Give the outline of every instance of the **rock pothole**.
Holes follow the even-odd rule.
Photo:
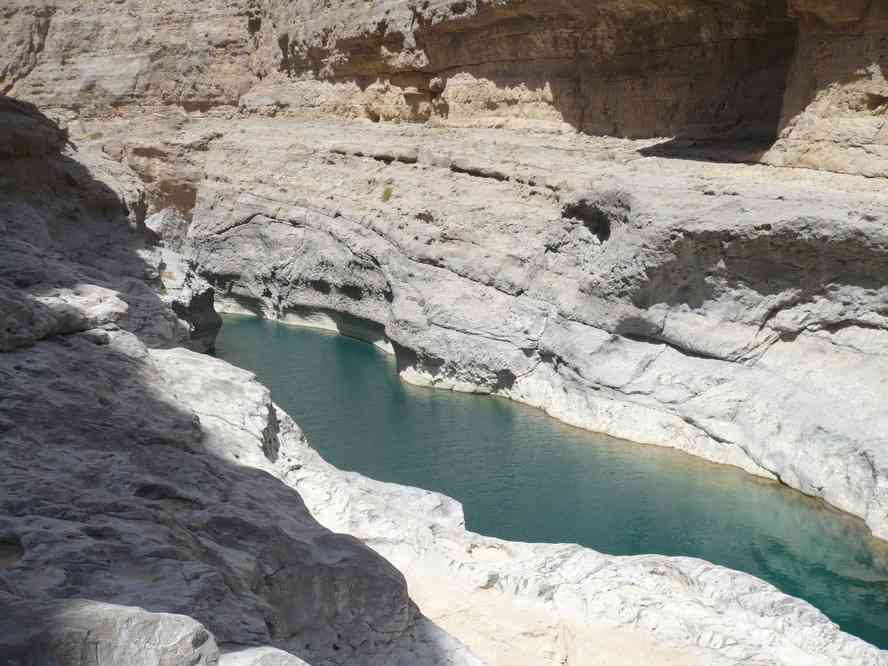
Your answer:
[[[566,205],[562,210],[562,217],[579,221],[603,244],[609,240],[611,235],[611,222],[607,215],[598,207],[590,204],[584,200]]]
[[[630,194],[620,191],[602,193],[584,194],[577,195],[564,202],[561,213],[562,218],[576,223],[580,223],[602,244],[609,241],[615,228],[629,223],[632,212],[632,204]]]
[[[882,114],[888,114],[888,95],[873,93],[866,93],[865,98],[865,105],[867,110],[877,115]]]

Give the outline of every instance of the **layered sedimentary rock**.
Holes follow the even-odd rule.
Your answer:
[[[0,486],[0,661],[4,664],[217,664],[223,646],[222,664],[298,664],[295,653],[320,664],[355,660],[381,664],[413,659],[430,663],[478,663],[463,647],[419,615],[400,572],[354,537],[330,532],[313,519],[297,493],[262,469],[280,456],[281,428],[267,390],[236,369],[175,346],[188,343],[189,328],[155,292],[159,279],[155,250],[144,242],[144,196],[131,172],[102,155],[67,148],[65,135],[31,106],[0,99],[0,129],[6,151],[0,163],[2,258],[0,271],[0,430],[2,434]],[[183,401],[195,373],[202,374],[199,394]],[[249,645],[279,646],[287,652],[236,650]]]
[[[251,376],[216,359],[176,350],[177,362],[170,373],[181,405],[202,411],[213,403],[223,377],[231,381],[226,387],[236,399],[234,410],[266,415],[277,431],[277,448],[272,457],[255,455],[251,462],[297,490],[314,516],[330,529],[356,535],[404,571],[411,595],[436,623],[462,639],[488,664],[593,664],[598,663],[719,664],[744,663],[879,664],[886,654],[840,632],[806,603],[785,596],[755,578],[693,559],[656,556],[610,557],[577,546],[510,543],[466,532],[461,506],[451,499],[429,491],[378,482],[331,467],[309,446],[298,426],[273,404]],[[232,464],[244,462],[244,450],[232,447],[217,452]],[[794,631],[776,630],[790,624]]]
[[[475,130],[295,121],[282,118],[196,119],[175,115],[134,124],[128,119],[75,122],[83,139],[128,164],[145,178],[153,207],[178,205],[166,195],[172,182],[198,204],[182,213],[164,212],[188,229],[199,269],[232,304],[281,319],[349,328],[398,352],[406,379],[445,387],[496,392],[539,406],[570,423],[632,440],[672,446],[786,483],[865,519],[876,535],[887,535],[884,420],[886,315],[884,181],[772,168],[754,168],[675,160],[661,155],[652,142]]]
[[[792,0],[791,7],[800,18],[801,27],[786,89],[777,142],[767,154],[766,160],[774,164],[785,164],[882,177],[888,175],[885,166],[888,152],[888,6],[883,2],[852,1],[839,3],[821,0]]]
[[[435,493],[372,481],[327,465],[251,374],[205,355],[172,345],[186,341],[190,329],[148,285],[157,284],[157,234],[165,238],[163,249],[176,249],[184,223],[167,216],[144,226],[143,195],[128,170],[96,153],[73,149],[62,132],[30,106],[4,99],[0,121],[9,150],[3,158],[3,327],[0,472],[0,661],[5,664],[295,666],[302,664],[415,664],[463,666],[515,663],[797,664],[888,664],[885,653],[843,633],[815,609],[751,577],[695,560],[655,556],[614,558],[575,546],[514,544],[467,533],[458,503]]]
[[[304,2],[213,0],[185,10],[173,2],[62,3],[49,0],[12,0],[0,13],[0,91],[32,101],[69,127],[68,134],[30,106],[0,97],[0,352],[5,496],[0,536],[1,652],[24,664],[40,660],[210,664],[479,663],[460,638],[487,662],[610,663],[883,664],[885,655],[841,633],[818,612],[754,579],[697,561],[666,558],[612,558],[575,547],[509,544],[465,533],[458,504],[438,495],[380,484],[327,467],[249,374],[175,346],[210,349],[219,323],[213,305],[362,336],[395,354],[404,380],[445,388],[496,393],[540,407],[569,423],[645,443],[670,446],[775,479],[862,517],[877,536],[888,538],[888,313],[886,4],[825,0],[639,1]],[[775,165],[750,167],[674,159],[700,156]],[[407,576],[356,540],[329,529],[361,537]]]
[[[636,157],[636,143],[547,139],[543,148],[537,138],[497,132],[346,127],[287,125],[289,141],[262,138],[269,121],[251,121],[237,127],[211,148],[190,234],[199,271],[215,285],[223,307],[296,322],[336,327],[393,347],[405,380],[447,388],[498,393],[537,406],[570,423],[639,442],[670,446],[786,483],[865,519],[875,535],[888,536],[888,509],[884,395],[888,373],[885,268],[888,264],[884,189],[876,180]],[[237,174],[227,169],[233,154],[241,160]]]
[[[756,160],[874,176],[888,176],[888,132],[886,128],[888,9],[883,2],[826,0],[733,0],[729,2],[608,0],[594,2],[534,0],[411,1],[353,3],[268,0],[215,0],[184,12],[176,3],[65,4],[44,0],[13,0],[0,25],[12,47],[0,58],[0,89],[61,113],[83,116],[130,116],[171,107],[199,113],[237,113],[426,122],[449,126],[526,128],[643,138],[670,137],[660,150],[679,155],[706,153],[729,159]]]

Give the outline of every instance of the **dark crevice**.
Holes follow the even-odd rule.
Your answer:
[[[509,181],[509,176],[495,169],[471,165],[454,164],[450,164],[450,170],[455,173],[465,174],[470,176],[495,180],[501,182]]]
[[[865,103],[868,110],[876,114],[883,113],[888,113],[888,95],[885,95],[873,93],[866,93]]]
[[[611,233],[611,224],[610,220],[603,210],[595,206],[589,206],[583,201],[565,206],[562,212],[562,217],[581,221],[585,227],[603,243],[610,239]]]
[[[182,496],[174,487],[163,484],[157,483],[149,483],[139,486],[134,492],[134,496],[145,499],[171,505],[179,509],[198,509],[202,508],[201,503],[194,499]]]
[[[349,298],[353,300],[361,300],[364,295],[364,291],[360,286],[354,285],[342,285],[337,288],[340,293]]]
[[[20,539],[16,536],[11,536],[0,538],[0,568],[13,566],[25,556],[25,550]]]
[[[323,294],[329,294],[331,290],[331,286],[329,282],[320,278],[315,280],[311,280],[307,283],[309,287]]]

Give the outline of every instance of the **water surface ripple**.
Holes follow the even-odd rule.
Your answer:
[[[251,318],[227,316],[217,346],[218,356],[255,373],[271,390],[275,400],[303,427],[314,447],[333,465],[378,479],[440,491],[463,502],[469,530],[506,539],[535,542],[578,543],[612,555],[653,553],[693,556],[755,575],[818,607],[846,631],[888,649],[888,546],[870,536],[862,522],[780,485],[669,449],[628,443],[566,426],[537,410],[504,399],[419,388],[400,383],[392,359],[370,345],[344,337]]]

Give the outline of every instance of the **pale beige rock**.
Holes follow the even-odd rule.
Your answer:
[[[3,325],[0,341],[0,431],[0,662],[68,666],[213,666],[220,659],[216,644],[276,647],[285,651],[255,655],[260,662],[298,653],[319,666],[346,661],[376,666],[387,663],[478,664],[464,646],[418,614],[399,571],[352,536],[332,533],[312,519],[298,494],[266,472],[279,452],[278,423],[268,390],[242,370],[174,346],[188,341],[188,327],[148,284],[160,289],[153,251],[145,246],[142,212],[125,205],[127,199],[143,200],[129,171],[101,155],[57,146],[53,152],[39,139],[27,145],[43,147],[0,159],[4,190],[0,212],[4,241],[0,246],[0,289]],[[8,104],[0,109],[0,128],[43,133],[49,124],[34,109]]]
[[[3,616],[0,620],[0,656],[5,664],[51,664],[61,666],[216,666],[220,653],[212,636],[197,620],[181,615],[148,612],[140,608],[76,599],[52,602],[14,599],[3,593],[0,598]]]
[[[189,270],[191,259],[222,294],[222,306],[362,337],[395,354],[404,380],[458,390],[492,392],[533,404],[572,424],[685,451],[779,480],[864,518],[877,536],[888,536],[888,450],[884,379],[888,374],[886,194],[886,7],[883,2],[646,0],[487,2],[212,0],[186,9],[171,0],[67,3],[11,0],[0,14],[0,89],[36,103],[69,125],[70,136],[32,109],[0,97],[0,370],[9,399],[1,402],[7,493],[18,504],[3,516],[0,583],[13,596],[1,621],[51,632],[51,640],[4,630],[5,649],[82,664],[86,636],[99,635],[106,660],[216,664],[215,641],[262,647],[225,651],[221,661],[478,665],[460,638],[489,663],[884,664],[885,654],[843,634],[814,609],[754,579],[697,561],[657,557],[613,558],[576,547],[509,544],[464,532],[459,505],[438,495],[373,482],[326,466],[250,375],[171,345],[213,346],[212,289]],[[357,541],[324,528],[356,534],[401,569],[427,617],[417,614],[399,573]],[[145,216],[164,210],[176,221],[146,239]],[[772,163],[771,169],[674,160],[695,157]]]
[[[383,664],[481,663],[459,651],[441,629],[460,639],[487,664],[613,664],[623,666],[648,663],[705,666],[744,663],[778,666],[879,666],[888,663],[887,654],[845,634],[813,608],[748,575],[693,559],[656,556],[611,557],[578,546],[506,542],[466,532],[461,506],[454,500],[433,492],[373,481],[355,473],[336,470],[310,448],[297,424],[269,401],[268,392],[246,373],[218,360],[184,350],[151,352],[183,407],[197,411],[212,436],[213,453],[222,461],[257,466],[297,490],[313,514],[328,528],[356,535],[403,571],[413,598],[433,625],[420,621],[405,639],[376,655],[361,654],[356,663]],[[264,455],[257,441],[272,428],[277,445],[273,456]],[[222,389],[227,397],[226,423],[218,412]],[[242,427],[227,423],[234,414]]]
[[[769,163],[801,166],[884,178],[888,177],[888,50],[888,7],[883,2],[811,0],[795,0],[791,4],[801,19],[800,34],[785,95],[778,142],[763,158]]]
[[[606,664],[622,666],[652,664],[715,666],[725,664],[832,666],[888,663],[888,656],[857,639],[846,637],[809,605],[785,596],[757,579],[694,559],[656,556],[612,557],[576,546],[506,542],[466,532],[460,505],[451,499],[429,491],[378,482],[334,469],[308,447],[297,426],[279,411],[282,438],[277,473],[299,492],[324,525],[356,534],[403,570],[413,595],[423,612],[466,644],[492,666],[532,663],[540,666]]]
[[[306,662],[291,654],[271,647],[260,647],[256,648],[248,648],[236,650],[222,654],[219,662],[220,666],[308,666]]]
[[[493,131],[286,123],[288,142],[263,137],[269,121],[246,120],[210,150],[190,232],[199,269],[217,288],[222,308],[342,330],[393,347],[404,380],[447,389],[496,393],[534,405],[571,424],[638,442],[673,447],[785,483],[865,519],[876,536],[888,536],[888,446],[883,377],[888,376],[888,287],[882,277],[888,258],[884,216],[886,191],[877,180],[795,170],[721,165],[638,156],[637,144]],[[226,166],[235,154],[243,167],[234,178]]]
[[[795,0],[787,4],[758,0],[733,0],[729,2],[610,0],[606,2],[489,1],[470,2],[387,0],[362,3],[266,0],[213,0],[185,11],[175,2],[53,3],[48,0],[13,0],[0,22],[0,33],[11,46],[0,62],[0,88],[70,118],[138,117],[145,113],[231,116],[237,114],[423,122],[440,125],[586,133],[623,137],[672,139],[658,148],[663,155],[699,155],[884,177],[888,174],[885,120],[885,40],[888,33],[888,10],[881,1]],[[183,205],[190,195],[169,179],[166,204]],[[161,146],[145,145],[142,158]]]
[[[0,516],[0,637],[3,653],[66,665],[103,664],[299,663],[377,666],[478,666],[482,663],[633,663],[882,666],[886,654],[842,632],[815,609],[751,577],[695,560],[654,556],[615,558],[575,546],[508,543],[467,533],[459,504],[436,493],[375,482],[325,464],[251,374],[205,355],[170,346],[189,332],[157,325],[177,320],[145,283],[164,276],[147,258],[140,211],[122,201],[144,201],[125,169],[96,153],[32,151],[3,163],[5,183],[13,183],[0,214],[6,238],[0,281],[28,325],[0,356],[3,381]],[[241,150],[242,160],[260,159],[271,172],[242,171],[237,182],[216,176],[237,141],[207,150],[208,182],[194,183],[200,202],[189,235],[211,265],[229,265],[227,292],[245,306],[328,325],[376,341],[401,340],[408,346],[391,348],[419,374],[476,390],[514,390],[549,364],[533,357],[548,349],[564,357],[587,380],[609,385],[616,406],[632,409],[690,401],[721,375],[741,384],[734,361],[693,359],[660,342],[628,338],[588,324],[559,321],[550,281],[526,273],[508,257],[538,251],[526,241],[535,235],[564,256],[558,279],[562,285],[602,264],[608,245],[644,234],[640,219],[649,191],[561,198],[529,184],[546,179],[523,150],[540,150],[526,135],[501,149],[519,160],[451,153],[437,142],[376,148],[358,126],[347,143],[371,154],[396,156],[389,172],[370,172],[387,163],[337,150],[327,136],[305,164],[293,161],[289,143],[267,135],[260,158]],[[320,204],[276,202],[264,182],[283,183],[290,167],[311,199],[315,183],[354,179],[352,204],[402,211],[387,226],[358,224],[350,211],[329,212]],[[786,340],[787,352],[772,344],[759,371],[815,384],[831,380],[831,366],[819,376],[792,356],[805,350]],[[288,254],[291,283],[265,281],[275,292],[317,299],[279,308],[253,282],[276,257],[267,248]],[[476,196],[507,193],[513,186],[523,195],[503,198],[503,218],[478,218]],[[782,322],[786,330],[838,316],[830,300]],[[489,238],[505,241],[516,223],[529,233],[499,248],[494,264],[477,260]],[[848,334],[840,339],[854,364],[862,344],[876,358],[884,349]],[[403,355],[411,350],[446,354],[447,372],[430,373],[427,360]],[[749,324],[724,302],[702,313],[735,318],[737,339]],[[788,178],[793,207],[813,206],[803,184]],[[866,310],[872,294],[857,294],[851,284],[843,307]],[[550,211],[551,237],[530,223],[542,211]],[[605,234],[593,210],[610,211],[613,233]],[[829,336],[813,335],[802,342],[821,344],[836,359]],[[252,193],[215,200],[238,182]],[[394,562],[430,617],[420,615]],[[583,313],[581,291],[573,292],[572,311]],[[289,140],[312,146],[311,130]],[[383,201],[383,182],[399,190]],[[572,335],[569,326],[585,326],[589,335]],[[273,239],[261,252],[254,240]],[[554,373],[552,389],[568,376]],[[683,335],[687,322],[666,335]],[[50,327],[38,325],[48,311]]]

